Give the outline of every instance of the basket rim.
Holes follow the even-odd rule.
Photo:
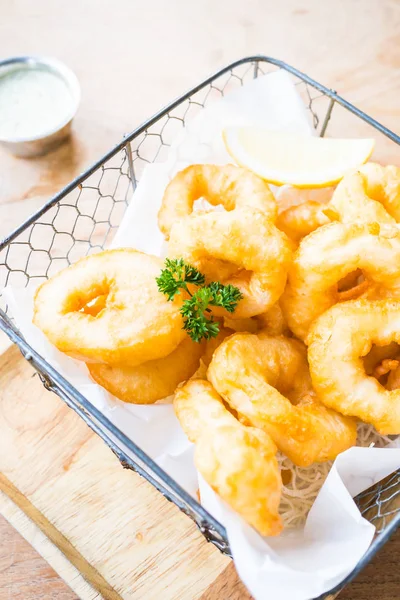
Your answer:
[[[310,85],[360,118],[379,131],[394,142],[400,145],[400,136],[395,133],[342,97],[336,91],[321,84],[301,71],[281,60],[261,54],[247,56],[235,61],[218,70],[198,84],[191,88],[158,111],[151,117],[129,133],[125,135],[119,143],[93,163],[84,171],[55,194],[36,211],[0,241],[0,251],[4,249],[7,245],[53,206],[83,182],[107,161],[114,156],[138,136],[180,104],[222,75],[239,66],[249,63],[264,63],[271,64],[288,72]]]
[[[194,498],[187,492],[161,467],[144,451],[115,425],[81,393],[39,354],[22,336],[20,332],[12,323],[8,316],[0,308],[0,328],[19,349],[26,360],[41,374],[45,374],[56,386],[50,390],[56,392],[66,392],[62,397],[64,401],[69,400],[68,395],[74,398],[77,404],[68,401],[67,403],[82,416],[87,412],[97,421],[89,423],[86,417],[86,422],[115,452],[134,464],[136,470],[158,489],[156,480],[153,476],[157,477],[190,507],[195,509],[198,517],[215,529],[223,539],[227,539],[225,528]],[[140,464],[125,454],[107,434],[110,434],[130,450],[139,461],[143,463],[151,470],[152,474],[142,468]],[[95,423],[97,422],[105,428],[106,433]],[[164,487],[165,492],[169,491]]]
[[[52,197],[40,208],[0,241],[0,252],[41,216],[89,177],[106,162],[124,148],[129,146],[130,142],[184,101],[219,77],[239,66],[249,63],[267,63],[287,71],[330,98],[332,107],[335,101],[400,146],[400,136],[395,133],[346,100],[334,90],[325,86],[283,61],[261,54],[257,54],[245,57],[228,64],[205,79],[168,104],[139,126],[123,137],[122,140]],[[195,510],[202,523],[210,525],[223,540],[227,540],[225,528],[205,509],[143,451],[114,425],[64,378],[39,354],[29,345],[11,322],[4,311],[0,308],[0,328],[21,351],[24,357],[40,372],[46,373],[61,389],[72,395],[77,404],[69,403],[65,395],[61,396],[87,423],[114,450],[120,450],[107,435],[94,423],[90,424],[84,414],[88,413],[119,441],[130,449],[138,459],[142,462],[185,503]],[[352,571],[337,585],[313,600],[322,600],[331,598],[332,594],[336,594],[355,578],[388,540],[400,525],[400,511],[388,525],[372,542],[367,551]],[[162,492],[155,479],[137,463],[129,457],[138,472],[144,471],[146,479]],[[182,507],[174,501],[178,508]]]

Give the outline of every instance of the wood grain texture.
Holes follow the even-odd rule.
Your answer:
[[[240,580],[238,579],[234,564],[232,562],[216,579],[208,588],[201,597],[200,600],[252,600],[252,596],[250,594],[244,587]]]
[[[397,532],[394,536],[382,549],[378,554],[353,582],[339,594],[338,600],[398,600],[400,596],[400,572],[399,568],[400,546],[400,532]]]
[[[1,3],[0,34],[0,55],[42,54],[54,56],[66,62],[78,75],[82,88],[82,102],[74,126],[74,135],[70,142],[48,156],[35,160],[14,159],[0,149],[0,237],[39,207],[44,201],[145,118],[212,71],[238,57],[260,52],[283,59],[338,91],[348,99],[395,131],[400,132],[400,112],[398,100],[400,91],[400,3],[396,0],[289,0],[280,3],[273,0],[223,0],[171,1],[151,0],[145,3],[135,0],[82,0],[74,5],[46,0],[15,0]],[[400,576],[396,561],[400,556],[398,535],[366,571],[341,596],[347,600],[392,600],[399,597]],[[229,565],[203,593],[208,600],[246,597]],[[2,569],[10,584],[25,572],[25,585],[32,584],[32,574],[29,559],[16,567],[11,564]],[[42,591],[36,588],[37,595],[28,592],[26,598],[51,597],[45,574]],[[29,380],[21,379],[20,393],[29,398],[32,391]],[[45,413],[49,406],[34,387],[33,395],[43,403]],[[33,428],[39,428],[40,420],[30,411]],[[28,482],[31,492],[40,494],[31,478]],[[11,412],[11,427],[15,427],[19,417]],[[345,121],[338,121],[338,131],[347,129]],[[40,451],[46,447],[46,439],[39,438]],[[380,158],[391,161],[389,152]],[[24,454],[18,448],[16,460]],[[32,550],[32,560],[39,560]],[[0,338],[0,350],[5,339]],[[13,391],[8,401],[11,406]]]
[[[75,600],[76,595],[60,578],[57,574],[39,554],[32,552],[32,548],[28,542],[14,530],[4,518],[0,516],[0,600],[27,600],[33,598],[45,598],[49,600]]]
[[[240,57],[260,52],[283,59],[339,92],[396,131],[400,114],[397,100],[400,83],[400,4],[395,0],[289,0],[285,2],[250,0],[244,3],[237,0],[199,0],[195,2],[151,0],[145,3],[138,0],[82,0],[72,8],[68,2],[55,3],[50,0],[2,2],[0,25],[0,51],[2,56],[32,53],[54,56],[66,62],[78,75],[82,89],[82,102],[76,118],[72,142],[49,155],[35,160],[14,159],[0,148],[1,181],[0,192],[0,234],[16,225],[52,194],[148,116],[216,69]]]
[[[87,427],[75,413],[69,409],[54,395],[45,391],[38,378],[16,349],[11,347],[3,356],[0,367],[0,487],[37,525],[103,597],[112,600],[158,599],[185,600],[200,598],[231,563],[212,544],[207,544],[195,525],[144,480],[134,473],[122,469],[116,457]],[[228,596],[233,589],[246,593],[234,573],[230,570],[223,585]]]
[[[27,543],[25,550],[26,561],[7,559],[5,568],[2,572],[4,586],[0,586],[0,600],[1,600],[1,590],[9,589],[18,584],[30,585],[32,581],[27,566],[33,557],[36,561],[43,561],[43,567],[50,565],[58,575],[56,589],[57,593],[61,587],[60,577],[69,584],[64,584],[73,597],[78,597],[82,600],[101,600],[100,594],[85,580],[80,572],[74,567],[63,553],[58,549],[29,517],[4,493],[0,491],[0,512],[3,516],[0,521],[0,530],[3,534],[0,539],[11,542],[2,549],[8,557],[14,541],[17,549],[21,542],[21,535]],[[40,590],[40,578],[35,572],[34,585]],[[53,593],[50,588],[47,593]],[[29,593],[26,598],[30,598]]]
[[[46,536],[53,543],[66,555],[71,563],[79,572],[84,573],[86,578],[93,583],[102,596],[114,600],[120,600],[121,596],[116,591],[96,568],[87,560],[83,556],[65,535],[48,519],[14,484],[0,472],[0,488],[26,515],[30,517],[38,527]],[[96,520],[95,510],[92,518]]]

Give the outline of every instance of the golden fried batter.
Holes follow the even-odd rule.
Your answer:
[[[400,222],[400,168],[391,165],[385,166],[370,162],[345,175],[337,187],[328,206],[327,215],[336,213],[338,219],[343,222],[366,223],[376,221],[380,223],[393,223]]]
[[[189,439],[196,445],[195,456],[196,467],[206,481],[220,496],[228,504],[262,535],[276,535],[280,533],[282,525],[278,512],[282,483],[276,455],[276,446],[268,435],[261,430],[241,424],[225,407],[220,397],[209,382],[202,380],[192,380],[177,390],[174,400],[174,408],[182,427]]]
[[[130,249],[107,250],[82,259],[57,274],[39,287],[34,298],[34,322],[58,349],[77,359],[87,362],[102,362],[110,364],[127,364],[131,366],[166,356],[174,350],[187,334],[182,330],[183,322],[179,309],[183,300],[179,294],[171,303],[157,288],[156,279],[163,266],[162,259]],[[105,298],[104,308],[97,312]],[[96,309],[90,308],[92,300]],[[89,315],[88,310],[97,313]]]
[[[278,300],[283,291],[292,254],[289,241],[285,234],[278,230],[265,215],[260,212],[248,209],[222,213],[212,212],[204,214],[194,214],[176,223],[172,228],[168,252],[171,258],[182,258],[188,263],[193,265],[206,275],[208,281],[219,281],[224,284],[232,284],[240,289],[243,296],[234,313],[229,314],[223,309],[215,309],[215,314],[236,319],[250,317],[264,312]]]
[[[150,404],[173,394],[178,384],[190,378],[199,367],[201,355],[204,351],[205,343],[195,343],[187,336],[172,353],[162,358],[146,362],[136,366],[123,365],[87,364],[88,369],[93,379],[116,397],[128,403],[141,404]]]
[[[307,361],[306,349],[301,342],[281,336],[273,337],[261,333],[257,334],[236,334],[226,339],[215,352],[208,371],[207,376],[215,388],[232,408],[247,422],[267,432],[281,450],[298,466],[307,466],[313,463],[334,459],[339,453],[354,445],[356,440],[356,426],[354,421],[326,408],[320,403],[312,387]]]
[[[359,299],[336,305],[322,315],[313,325],[309,334],[309,347],[308,351],[312,381],[320,399],[327,406],[339,411],[343,414],[357,417],[375,426],[380,434],[400,434],[400,389],[386,390],[375,377],[366,374],[363,358],[369,353],[373,344],[386,347],[381,356],[385,356],[388,345],[393,342],[400,343],[400,302],[388,300],[371,301],[366,299]],[[395,381],[391,379],[390,387],[395,387],[397,383],[397,376]]]
[[[329,223],[330,219],[323,213],[323,205],[313,201],[309,201],[302,204],[288,208],[279,215],[276,224],[278,228],[284,232],[292,240],[296,243],[313,231],[325,224]]]
[[[279,301],[277,302],[264,313],[254,318],[258,322],[259,330],[271,336],[285,335],[290,336],[291,333],[286,321]]]
[[[291,333],[286,322],[279,302],[278,302],[273,305],[265,312],[254,317],[239,319],[224,318],[224,325],[234,331],[230,333],[237,332],[258,333],[262,330],[272,336],[279,335],[291,335]]]
[[[277,209],[275,199],[267,183],[249,170],[233,165],[226,165],[222,166],[206,164],[201,164],[190,166],[177,174],[168,185],[165,191],[158,217],[159,227],[168,240],[171,229],[175,222],[191,214],[195,200],[203,197],[212,205],[223,205],[228,212],[238,208],[253,208],[259,210],[273,221],[276,217]]]
[[[296,252],[288,273],[288,282],[284,293],[280,301],[286,319],[290,328],[298,338],[305,340],[310,327],[316,318],[333,305],[346,299],[354,298],[355,294],[368,294],[374,296],[379,293],[394,294],[400,292],[400,229],[397,225],[377,224],[359,224],[334,222],[319,228],[304,239]],[[344,293],[338,290],[338,283],[347,275],[360,269],[367,283],[363,282],[359,287]]]

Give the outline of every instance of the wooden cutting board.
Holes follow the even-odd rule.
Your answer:
[[[116,457],[100,439],[92,433],[85,423],[56,396],[44,389],[38,377],[16,348],[12,346],[0,358],[0,488],[15,504],[7,503],[6,517],[17,519],[20,508],[68,559],[71,565],[60,570],[66,581],[77,576],[76,568],[90,585],[81,587],[81,597],[93,598],[93,589],[106,599],[149,600],[229,600],[250,598],[237,576],[231,561],[203,538],[194,523],[138,475],[121,467]]]

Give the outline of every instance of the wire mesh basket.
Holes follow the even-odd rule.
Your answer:
[[[127,206],[147,164],[165,160],[170,145],[185,124],[214,100],[242,85],[247,81],[274,70],[283,69],[289,73],[310,114],[312,123],[319,136],[367,136],[372,134],[378,138],[376,158],[383,162],[393,161],[393,151],[400,142],[399,137],[330,90],[283,62],[264,56],[255,56],[242,59],[222,69],[170,104],[122,140],[118,145],[62,190],[0,243],[0,290],[8,285],[18,287],[35,287],[61,269],[75,262],[81,257],[101,250],[109,245],[121,221]],[[123,466],[139,473],[180,509],[194,520],[208,541],[212,542],[223,552],[229,554],[229,546],[224,527],[217,521],[131,440],[116,427],[37,353],[27,343],[8,315],[4,300],[0,298],[0,327],[19,348],[24,356],[38,372],[45,387],[58,395],[104,440],[117,456]],[[364,567],[400,524],[400,470],[355,499],[363,515],[376,526],[376,536],[368,551],[351,574],[335,588],[319,598],[331,599]]]

